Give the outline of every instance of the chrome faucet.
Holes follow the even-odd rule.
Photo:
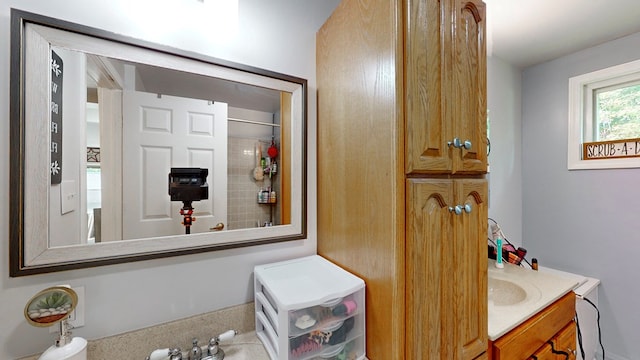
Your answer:
[[[192,341],[193,346],[189,353],[189,360],[202,360],[202,349],[198,345],[198,341],[195,337]]]
[[[192,347],[188,354],[188,360],[223,360],[225,356],[224,351],[219,347],[219,342],[229,340],[239,333],[235,330],[229,330],[215,337],[212,337],[206,347],[200,347],[196,338],[192,339]],[[146,360],[183,360],[183,354],[180,348],[167,348],[163,349],[155,349],[150,355],[146,357]],[[206,355],[203,353],[206,349]]]

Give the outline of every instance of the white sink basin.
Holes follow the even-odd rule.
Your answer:
[[[496,306],[514,305],[524,301],[527,297],[527,292],[522,287],[515,283],[507,280],[502,280],[489,277],[488,282],[489,289],[488,296],[489,301],[493,303]]]
[[[268,355],[264,348],[261,344],[233,344],[231,345],[223,346],[225,353],[225,360],[253,360],[262,359],[266,360],[269,359]]]
[[[488,263],[488,327],[490,340],[495,340],[571,290],[577,283],[573,281],[506,263],[504,265],[504,269],[496,269],[493,260]]]
[[[514,276],[502,270],[489,269],[488,274],[488,299],[489,311],[513,311],[530,304],[534,303],[540,299],[542,295],[540,288],[535,283],[524,277]]]

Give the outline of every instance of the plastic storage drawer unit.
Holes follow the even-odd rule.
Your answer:
[[[256,333],[264,345],[272,360],[342,359],[349,360],[365,358],[365,310],[364,281],[317,255],[297,259],[258,266],[254,269]]]

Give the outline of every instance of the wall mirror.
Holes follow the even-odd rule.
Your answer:
[[[13,9],[11,15],[10,156],[10,275],[19,276],[306,238],[306,80],[183,51],[60,20]]]

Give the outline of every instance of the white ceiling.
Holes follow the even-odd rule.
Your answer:
[[[624,36],[640,31],[640,0],[485,0],[487,7],[487,53],[522,68],[550,60]]]

